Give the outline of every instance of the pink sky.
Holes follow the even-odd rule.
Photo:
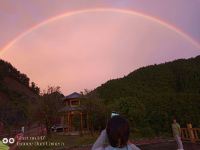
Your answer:
[[[16,14],[13,18],[18,26],[13,28],[4,22],[0,30],[2,37],[0,41],[2,48],[14,38],[30,28],[33,24],[37,24],[48,19],[58,15],[62,12],[72,12],[83,8],[104,7],[109,8],[104,11],[94,11],[76,14],[64,17],[36,28],[18,40],[7,49],[0,54],[2,59],[9,61],[18,69],[29,76],[32,81],[36,82],[41,89],[45,89],[49,85],[56,85],[61,86],[62,93],[67,94],[75,91],[79,92],[85,89],[93,89],[110,79],[122,77],[127,74],[140,67],[155,63],[159,63],[179,58],[188,58],[200,54],[197,46],[177,32],[166,27],[152,20],[137,15],[133,15],[117,11],[108,10],[111,8],[117,8],[123,10],[130,10],[130,6],[139,10],[146,10],[150,15],[157,14],[156,18],[161,17],[165,20],[170,20],[184,32],[195,41],[200,41],[198,33],[199,29],[195,29],[196,17],[193,13],[197,11],[195,5],[187,9],[189,15],[195,16],[191,20],[191,30],[187,24],[187,19],[183,19],[182,15],[179,15],[179,19],[173,21],[173,17],[170,11],[168,15],[159,8],[153,4],[147,7],[148,1],[142,5],[135,1],[135,3],[128,1],[121,2],[117,1],[95,1],[92,3],[87,2],[83,4],[77,3],[71,1],[67,7],[57,3],[57,5],[52,1],[40,3],[37,1],[30,1],[36,5],[16,6],[7,4],[0,5],[4,10],[1,9],[5,16],[16,11],[20,7],[26,7],[26,10],[22,10]],[[187,6],[187,2],[183,2],[178,11],[182,12]],[[22,17],[26,11],[29,11],[29,15]],[[166,2],[166,7],[169,7],[172,2]],[[178,17],[178,14],[174,14],[174,18]],[[10,32],[5,32],[5,27]],[[175,4],[181,1],[174,1]],[[0,18],[4,19],[1,14]],[[38,15],[40,11],[41,15]],[[26,4],[23,0],[24,5]]]

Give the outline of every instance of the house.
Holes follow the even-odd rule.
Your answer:
[[[74,132],[81,134],[86,133],[84,132],[88,131],[88,115],[86,109],[83,107],[82,102],[86,100],[83,95],[80,94],[76,92],[73,93],[69,95],[64,97],[63,102],[65,106],[60,110],[61,116],[61,125],[62,123],[65,128],[66,126],[65,132],[69,134],[72,133],[76,133]]]

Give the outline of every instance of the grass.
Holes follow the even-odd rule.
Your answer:
[[[62,150],[69,149],[73,147],[78,147],[88,145],[90,145],[94,143],[99,135],[98,133],[95,133],[94,136],[91,136],[91,134],[89,134],[81,136],[73,136],[63,135],[56,133],[54,133],[50,136],[52,137],[47,137],[43,140],[37,140],[40,142],[46,142],[59,143],[62,145],[60,146],[21,146],[20,145],[19,150],[54,150]],[[131,133],[130,136],[131,141],[138,141],[146,139],[152,139],[156,137],[154,136],[145,137],[140,134],[136,132],[135,133]],[[28,141],[24,141],[25,143],[30,142]],[[169,136],[165,136],[163,137],[167,137]]]
[[[74,147],[78,147],[80,146],[93,144],[98,136],[98,134],[96,134],[93,136],[89,135],[91,134],[80,136],[71,136],[55,134],[55,133],[50,136],[52,137],[46,137],[45,140],[37,140],[40,142],[45,142],[60,143],[61,146],[19,146],[19,150],[28,150],[26,149],[33,150],[50,150],[61,149],[59,150],[68,149]],[[26,143],[29,141],[25,141]]]

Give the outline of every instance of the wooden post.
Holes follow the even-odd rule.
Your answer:
[[[194,131],[195,140],[198,141],[199,140],[198,133],[197,129],[196,128],[192,131]]]
[[[67,117],[66,113],[64,113],[62,118],[61,119],[61,123],[63,126],[63,133],[64,135],[66,131],[65,128],[65,124],[67,124],[67,119],[66,121]]]
[[[190,123],[186,125],[188,126],[187,127],[190,139],[192,143],[195,143],[195,139],[194,134],[192,127],[192,124]]]
[[[89,122],[88,113],[85,115],[87,115],[86,118],[86,123],[87,129],[89,132]]]
[[[69,132],[69,128],[70,126],[69,121],[70,117],[69,119],[70,115],[69,117],[70,113],[68,111],[67,116],[67,132]]]
[[[72,124],[73,114],[70,113],[70,127],[69,125],[70,131],[72,131]]]
[[[71,112],[69,112],[69,133],[71,130]]]
[[[80,134],[81,136],[83,134],[83,130],[82,132],[83,128],[82,115],[82,111],[80,114]]]

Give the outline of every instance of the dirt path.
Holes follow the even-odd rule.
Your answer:
[[[140,146],[141,150],[176,150],[177,148],[177,146],[175,142],[171,142],[169,143],[155,144]],[[184,150],[200,150],[200,145],[198,144],[184,143]]]

